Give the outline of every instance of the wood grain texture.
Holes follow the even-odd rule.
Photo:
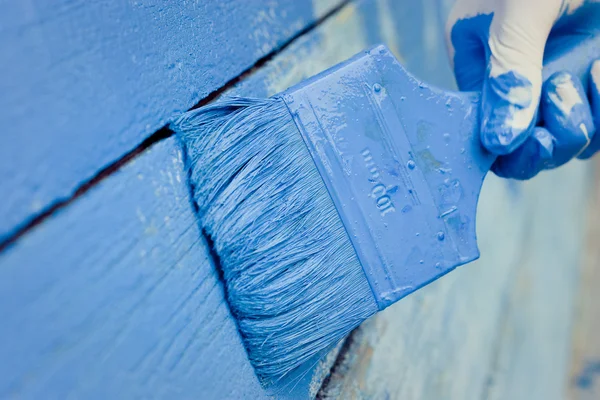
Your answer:
[[[597,289],[600,285],[600,234],[600,183],[600,160],[596,160],[593,179],[594,183],[587,205],[586,216],[586,230],[584,259],[576,302],[576,309],[574,313],[570,367],[568,378],[567,398],[574,400],[595,400],[600,398],[600,293]]]
[[[494,347],[494,360],[489,372],[489,382],[484,392],[489,399],[563,399],[567,386],[573,322],[585,250],[586,213],[592,177],[589,173],[592,164],[575,163],[565,169],[543,174],[529,184],[531,192],[522,201],[529,204],[530,225],[528,234],[521,245],[520,259],[508,289],[507,304],[498,327],[499,337]]]
[[[0,398],[264,398],[268,396],[257,383],[228,309],[207,246],[200,234],[187,193],[179,149],[173,138],[159,143],[26,235],[0,256]],[[582,208],[587,194],[587,164],[575,163],[525,185],[515,185],[490,177],[486,183],[478,217],[481,260],[458,270],[366,322],[354,337],[322,396],[348,398],[458,399],[557,398],[566,390],[572,313],[583,236]],[[451,75],[434,22],[438,17],[428,0],[410,9],[390,0],[367,0],[351,3],[244,80],[231,92],[259,96],[275,93],[378,42],[384,42],[421,78],[449,87]],[[285,386],[278,397],[308,398],[317,392],[334,355],[307,372],[301,382]]]
[[[0,398],[233,398],[259,398],[263,393],[248,362],[234,323],[224,302],[222,288],[191,209],[180,151],[171,138],[156,146],[61,213],[37,228],[3,255],[0,262],[0,339]]]
[[[0,398],[36,399],[41,398],[131,399],[136,398],[178,399],[307,398],[314,396],[335,358],[336,352],[322,360],[316,360],[285,382],[267,392],[261,388],[250,365],[234,321],[229,312],[220,279],[190,204],[181,151],[175,139],[171,138],[158,144],[61,213],[37,228],[0,257]]]
[[[80,185],[93,177],[103,168],[119,159],[180,112],[188,109],[201,99],[250,67],[261,57],[278,47],[338,4],[340,0],[303,0],[186,1],[168,2],[157,0],[121,1],[96,1],[70,0],[57,3],[37,0],[8,0],[0,3],[0,94],[0,124],[5,127],[0,154],[0,193],[5,194],[0,212],[0,242],[55,202],[69,198]]]
[[[0,315],[4,316],[0,329],[0,397],[45,398],[261,398],[269,395],[258,386],[231,317],[206,246],[200,235],[186,189],[180,154],[173,137],[156,145],[25,235],[0,256]],[[372,0],[348,5],[314,30],[299,39],[230,92],[256,96],[272,94],[351,56],[386,37],[395,37],[397,33],[385,1]],[[335,358],[335,352],[321,362],[307,366],[299,381],[283,382],[276,397],[309,398],[315,395]],[[389,18],[386,24],[380,23],[382,17]]]

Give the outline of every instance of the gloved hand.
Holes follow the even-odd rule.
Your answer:
[[[577,40],[584,35],[600,35],[600,0],[457,0],[450,15],[447,27],[448,46],[458,86],[462,90],[482,90],[481,137],[483,145],[491,152],[499,156],[491,169],[499,176],[520,179],[529,179],[542,170],[558,167],[573,158],[590,158],[600,147],[600,133],[596,134],[596,128],[600,128],[600,61],[593,62],[588,82],[582,82],[567,72],[558,72],[542,83],[542,67],[546,42],[550,35],[552,44]],[[543,126],[536,126],[538,112],[542,115]],[[588,86],[587,94],[583,86]]]

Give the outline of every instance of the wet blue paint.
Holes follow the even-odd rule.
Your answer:
[[[530,125],[525,128],[516,128],[510,123],[515,117],[516,113],[529,107],[532,102],[532,84],[527,78],[514,71],[511,71],[492,78],[488,78],[482,89],[482,111],[481,140],[485,147],[495,154],[504,155],[512,152],[526,140],[526,133],[533,127],[535,120],[531,121]],[[510,95],[515,89],[523,93],[518,96]]]
[[[67,0],[58,5],[40,1],[28,2],[9,0],[0,5],[0,46],[3,58],[0,69],[0,124],[5,127],[0,154],[0,191],[3,195],[3,205],[0,209],[0,241],[56,202],[71,196],[78,187],[108,165],[119,159],[167,122],[251,66],[260,57],[276,48],[316,19],[311,0],[266,2],[261,0],[237,1],[188,1],[181,3],[167,3],[155,0],[126,2]]]
[[[453,61],[454,65],[454,72],[457,83],[460,90],[471,91],[480,90],[483,84],[487,68],[487,61],[490,56],[490,52],[487,42],[489,38],[489,32],[493,14],[482,14],[469,19],[458,20],[453,27],[451,33],[451,40],[456,50]]]

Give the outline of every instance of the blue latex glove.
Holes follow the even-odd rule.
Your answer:
[[[492,169],[499,176],[527,180],[542,170],[558,167],[573,158],[590,158],[600,147],[600,133],[596,135],[596,127],[600,128],[600,61],[593,62],[590,74],[587,93],[579,79],[566,72],[558,72],[542,83],[542,69],[545,47],[549,37],[554,44],[575,40],[583,35],[600,35],[600,0],[457,0],[450,15],[447,28],[448,47],[458,85],[461,90],[482,90],[481,141],[489,151],[499,156]],[[536,126],[538,112],[542,115],[543,126]]]

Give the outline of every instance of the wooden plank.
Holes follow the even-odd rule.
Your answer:
[[[0,396],[45,397],[149,397],[258,398],[266,395],[257,385],[229,315],[204,243],[200,239],[188,201],[177,148],[171,139],[159,144],[24,237],[0,257],[0,315],[6,318],[0,329]],[[533,212],[539,205],[529,199],[556,191],[556,182],[569,182],[573,202],[582,198],[583,166],[575,164],[558,177],[547,178],[542,193],[537,186],[526,185],[517,196],[513,187],[492,178],[486,185],[479,220],[483,261],[461,269],[367,322],[356,340],[323,395],[419,398],[475,398],[511,383],[512,377],[506,378],[489,366],[503,365],[499,349],[510,347],[501,328],[520,320],[511,294],[520,263],[523,243],[542,214]],[[344,58],[382,38],[399,53],[397,20],[385,0],[350,5],[305,38],[301,39],[235,90],[245,94],[273,93]],[[326,365],[309,378],[309,387],[295,388],[292,396],[308,395],[317,388],[327,370]],[[536,289],[525,310],[537,310],[540,289]],[[489,384],[489,370],[494,371],[496,386]],[[421,22],[411,22],[404,29],[417,29]],[[535,264],[527,270],[538,271],[540,263]],[[416,19],[415,14],[405,13],[404,18]],[[412,58],[403,59],[414,70]],[[554,205],[565,205],[561,196]]]
[[[36,398],[40,397],[115,398],[260,398],[268,395],[258,386],[230,316],[205,243],[201,239],[187,194],[179,151],[171,138],[156,145],[55,215],[23,236],[0,256],[0,314],[5,318],[0,327],[0,397]],[[388,38],[398,35],[385,0],[349,4],[309,34],[299,39],[234,90],[238,93],[257,96],[273,93],[347,58],[384,37],[378,26],[385,26]],[[314,397],[332,361],[331,357],[310,368],[300,381],[284,382],[276,397],[305,398]]]
[[[224,302],[222,288],[190,206],[180,151],[172,139],[161,143],[95,188],[85,197],[37,228],[2,255],[0,263],[0,339],[0,398],[242,398],[261,398],[263,393],[248,362],[234,323]]]
[[[60,201],[70,197],[78,187],[96,175],[100,170],[129,152],[178,113],[187,109],[251,66],[261,57],[272,51],[339,4],[341,0],[290,0],[277,1],[249,0],[163,2],[158,0],[138,1],[97,1],[71,0],[59,2],[8,0],[0,3],[0,47],[5,61],[0,64],[0,124],[5,127],[0,152],[0,193],[6,193],[0,213],[0,243],[35,216]]]
[[[499,335],[494,347],[494,357],[489,373],[489,380],[484,392],[487,399],[563,399],[567,385],[572,324],[585,246],[585,213],[591,179],[589,169],[592,165],[579,162],[551,173],[542,174],[529,184],[531,192],[520,201],[530,204],[530,225],[526,240],[522,243],[519,263],[508,288],[506,306],[497,328]]]
[[[600,160],[596,160],[593,180],[594,184],[584,213],[586,217],[587,227],[585,241],[585,250],[577,299],[572,332],[572,338],[570,368],[568,378],[567,399],[594,400],[600,398],[600,339],[598,333],[600,329],[600,293],[598,289],[600,282],[600,235],[600,184]]]
[[[180,148],[172,137],[158,144],[61,213],[42,225],[0,257],[0,316],[0,398],[156,398],[201,398],[206,399],[269,398],[275,393],[278,398],[308,398],[314,396],[335,358],[335,353],[322,361],[316,360],[280,386],[265,392],[257,381],[226,303],[220,280],[190,204]]]

